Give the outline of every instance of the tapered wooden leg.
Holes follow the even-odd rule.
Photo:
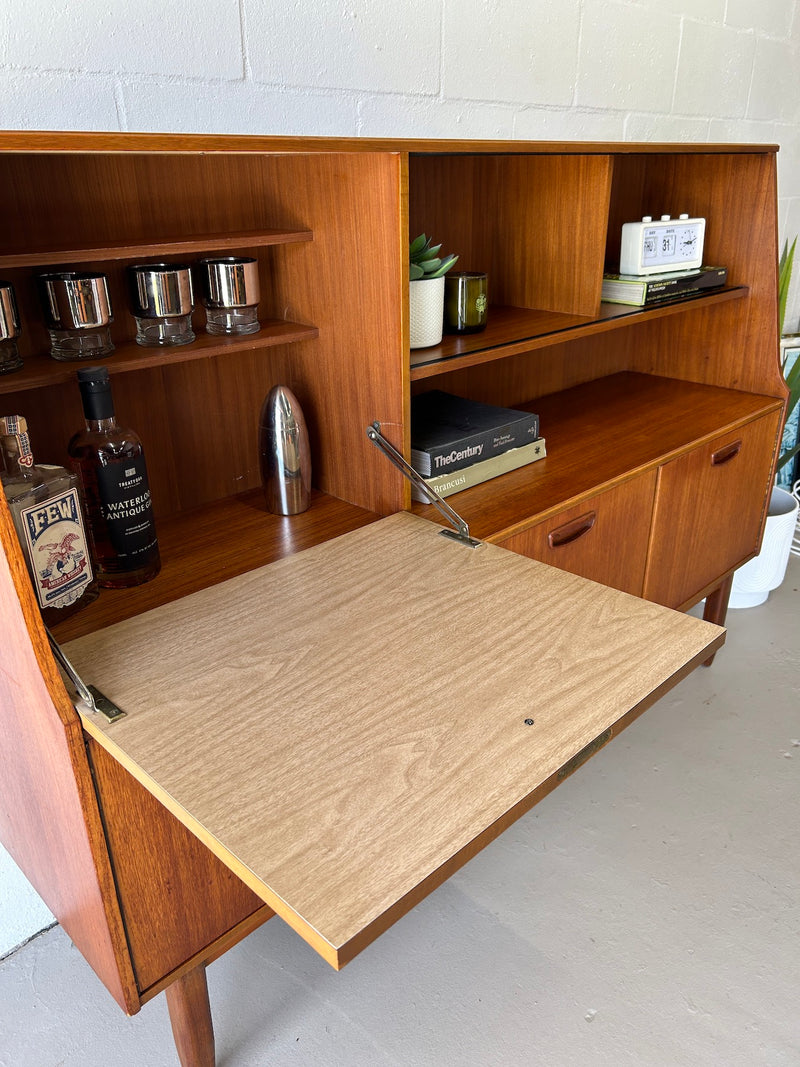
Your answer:
[[[172,1030],[181,1067],[215,1067],[215,1049],[213,1028],[205,969],[205,965],[200,965],[187,973],[165,989]]]
[[[733,573],[712,593],[706,597],[703,619],[721,626],[725,623],[727,610],[733,579]],[[713,663],[714,654],[702,665],[709,666]]]

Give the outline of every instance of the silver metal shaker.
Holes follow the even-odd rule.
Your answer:
[[[311,474],[311,462],[309,442],[304,416],[298,400],[286,386],[278,385],[272,388],[262,406],[259,423],[259,445],[261,474],[268,511],[276,514],[291,515],[305,511],[310,506]]]

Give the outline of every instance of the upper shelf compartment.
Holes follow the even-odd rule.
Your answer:
[[[487,271],[489,279],[489,298],[493,304],[580,316],[595,316],[600,302],[612,176],[612,159],[606,155],[577,154],[571,155],[411,155],[409,162],[409,236],[424,232],[443,244],[443,251],[460,255],[455,269]]]
[[[205,316],[196,287],[193,320],[196,337],[192,344],[160,347],[140,346],[133,340],[134,320],[126,304],[125,265],[146,259],[174,262],[178,257],[188,262],[198,257],[244,251],[259,258],[259,272],[271,281],[271,272],[264,258],[270,248],[313,241],[311,229],[264,229],[225,233],[190,234],[158,241],[143,240],[77,247],[56,246],[34,252],[0,254],[0,267],[14,282],[24,328],[20,342],[24,365],[20,371],[0,377],[0,395],[72,381],[77,362],[59,362],[48,356],[49,345],[35,291],[35,274],[43,268],[56,266],[72,269],[88,264],[106,274],[114,315],[112,331],[116,351],[106,359],[95,360],[116,374],[169,364],[182,363],[223,355],[238,347],[264,348],[317,338],[318,327],[275,317],[268,300],[269,288],[263,284],[260,305],[261,328],[257,334],[213,336],[205,332]]]

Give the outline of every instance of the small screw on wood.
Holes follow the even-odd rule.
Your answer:
[[[534,725],[534,719],[532,718],[527,718],[524,720],[524,724],[528,726]]]

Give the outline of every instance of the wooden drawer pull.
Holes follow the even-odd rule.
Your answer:
[[[742,445],[742,441],[738,440],[724,446],[712,454],[711,461],[712,465],[721,465],[730,461],[740,452]]]
[[[590,531],[596,522],[596,512],[593,511],[584,515],[553,530],[548,536],[548,542],[550,547],[555,549],[573,542]]]

